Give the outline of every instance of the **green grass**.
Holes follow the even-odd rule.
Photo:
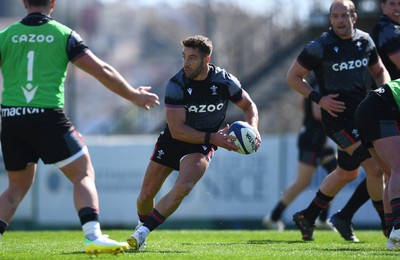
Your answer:
[[[385,250],[386,239],[380,231],[363,231],[357,230],[357,235],[361,242],[357,243],[346,242],[334,231],[316,231],[314,235],[316,240],[312,242],[303,242],[300,238],[300,232],[296,230],[289,230],[282,233],[262,230],[254,231],[243,230],[239,231],[185,230],[179,231],[157,230],[152,232],[147,240],[147,246],[143,251],[135,252],[129,252],[116,256],[105,254],[99,255],[95,259],[238,259],[323,259],[400,259],[400,251],[389,251]],[[91,259],[84,253],[83,242],[83,236],[81,231],[8,231],[0,241],[0,259]],[[112,239],[124,241],[133,232],[130,230],[107,230],[103,233],[109,234]]]

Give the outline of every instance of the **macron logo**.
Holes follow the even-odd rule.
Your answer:
[[[21,87],[24,93],[24,95],[28,104],[29,104],[35,95],[36,92],[38,88],[38,86],[34,87],[29,83],[24,87]]]

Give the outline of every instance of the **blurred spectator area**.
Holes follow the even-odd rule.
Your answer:
[[[182,67],[181,56],[182,47],[180,41],[190,35],[201,34],[209,36],[215,45],[212,62],[226,69],[239,78],[243,86],[250,94],[258,106],[260,114],[260,132],[265,133],[274,133],[297,132],[303,119],[298,107],[299,94],[289,88],[286,82],[286,72],[306,42],[317,36],[329,27],[326,0],[311,0],[311,9],[305,18],[300,11],[300,1],[293,1],[289,9],[285,1],[274,1],[269,9],[252,12],[241,7],[234,1],[188,1],[179,6],[165,4],[138,6],[127,0],[118,0],[106,5],[96,0],[69,0],[58,1],[53,17],[74,29],[84,38],[87,44],[96,54],[119,70],[133,86],[148,85],[158,94],[163,102],[166,82]],[[88,75],[70,66],[66,86],[66,111],[82,134],[147,134],[158,133],[165,123],[163,106],[145,112],[116,96]],[[356,27],[369,31],[379,15],[379,0],[355,0],[359,17]],[[0,0],[0,30],[8,25],[19,20],[26,13],[22,5],[22,1],[10,0]],[[243,120],[241,112],[231,106],[226,122]]]

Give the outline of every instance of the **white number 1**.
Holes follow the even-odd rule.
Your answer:
[[[33,71],[34,55],[34,51],[29,51],[27,55],[28,61],[28,68],[27,72],[28,72],[27,78],[28,82],[32,81],[33,79]]]

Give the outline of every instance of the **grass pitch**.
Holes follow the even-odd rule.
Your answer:
[[[117,256],[102,254],[96,257],[91,257],[85,254],[83,246],[83,235],[81,231],[7,231],[0,240],[0,259],[100,259],[219,259],[309,259],[400,259],[400,251],[389,251],[385,249],[386,239],[380,231],[355,231],[361,242],[355,243],[344,241],[339,234],[333,231],[318,231],[314,232],[315,242],[305,242],[301,240],[300,232],[296,230],[290,230],[282,232],[260,230],[256,231],[242,230],[238,231],[186,230],[179,231],[171,230],[154,230],[147,239],[147,246],[144,250],[136,252],[129,251]],[[109,234],[112,239],[123,241],[131,234],[133,230],[103,230],[104,234]]]

